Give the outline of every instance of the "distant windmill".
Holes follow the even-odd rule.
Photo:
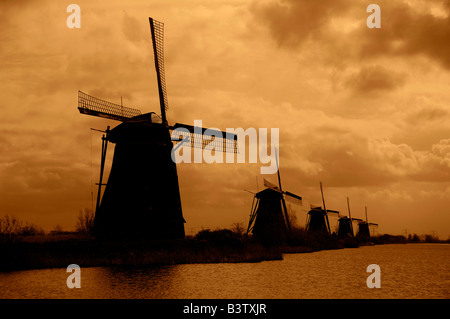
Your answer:
[[[378,226],[378,224],[374,223],[370,223],[368,222],[367,211],[367,207],[365,207],[365,214],[366,220],[364,221],[360,221],[358,224],[358,237],[365,238],[370,238],[370,233],[369,226]]]
[[[102,150],[100,176],[94,225],[96,235],[110,237],[127,236],[153,238],[183,238],[185,234],[177,171],[176,166],[171,157],[174,142],[182,143],[187,142],[193,147],[214,147],[214,151],[230,152],[237,153],[237,139],[236,135],[218,131],[224,138],[213,136],[204,139],[203,134],[206,129],[178,123],[172,126],[167,123],[166,112],[169,108],[165,81],[163,49],[164,24],[149,17],[158,87],[161,116],[153,112],[142,114],[140,110],[122,106],[93,97],[80,91],[78,93],[78,110],[83,114],[121,121],[122,123],[111,130],[107,129],[102,138]],[[100,200],[108,141],[116,144],[109,178],[102,199]],[[172,142],[170,131],[178,128],[182,129],[188,134],[178,140]]]
[[[351,216],[349,198],[347,197],[348,216],[341,216],[340,214],[340,218],[338,220],[338,236],[341,237],[351,236],[352,237],[354,236],[353,221],[362,221],[361,219],[353,218]]]
[[[306,226],[306,231],[311,232],[325,232],[331,235],[331,232],[328,215],[329,213],[333,213],[339,215],[339,211],[332,210],[328,210],[326,207],[323,191],[322,182],[320,182],[320,188],[322,197],[323,207],[318,206],[311,206],[309,213],[308,211]]]
[[[286,204],[286,200],[299,205],[302,205],[302,197],[287,191],[282,190],[280,174],[278,169],[278,179],[279,185],[277,186],[269,182],[264,179],[265,189],[255,194],[253,200],[249,222],[247,230],[247,234],[252,233],[253,237],[262,241],[272,243],[279,243],[287,239],[291,230],[293,225],[291,223]]]

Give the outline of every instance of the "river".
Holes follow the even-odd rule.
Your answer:
[[[81,299],[136,299],[140,298],[153,299],[343,299],[450,299],[450,244],[390,244],[295,254],[285,254],[283,260],[254,263],[190,264],[145,268],[103,267],[81,268],[81,288],[67,288],[66,281],[69,275],[65,269],[51,269],[20,271],[0,273],[0,299]],[[370,274],[366,267],[371,264],[379,265],[381,288],[368,288],[366,282]]]

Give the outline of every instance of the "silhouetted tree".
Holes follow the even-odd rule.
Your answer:
[[[86,235],[90,235],[93,233],[94,225],[94,219],[95,215],[93,211],[91,209],[85,208],[84,211],[80,211],[78,218],[78,220],[76,226],[76,231],[82,234]]]
[[[6,214],[5,217],[0,219],[0,240],[7,241],[13,241],[21,238],[27,236],[39,235],[45,233],[42,229],[25,221],[25,225],[19,220],[13,216],[14,217],[10,217]]]

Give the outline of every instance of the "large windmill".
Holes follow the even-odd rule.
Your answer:
[[[298,205],[302,205],[302,197],[282,189],[279,169],[278,171],[278,187],[264,179],[265,189],[255,194],[253,200],[249,222],[247,230],[247,234],[252,233],[254,238],[264,242],[273,244],[280,243],[287,239],[293,226],[290,220],[286,203],[286,200]],[[278,168],[278,160],[277,165]]]
[[[191,147],[207,148],[223,152],[237,152],[237,136],[219,131],[208,137],[204,136],[206,129],[178,123],[169,126],[167,119],[168,102],[165,80],[163,48],[164,24],[149,17],[160,104],[160,116],[153,112],[142,114],[140,110],[126,107],[99,99],[79,91],[78,96],[78,108],[80,113],[119,121],[123,122],[112,129],[107,128],[102,138],[102,150],[100,176],[94,224],[95,235],[102,237],[115,237],[178,238],[185,237],[184,225],[176,165],[172,159],[173,142],[178,143],[188,142]],[[116,143],[110,174],[101,200],[102,183],[108,142]],[[170,131],[181,129],[185,133],[181,138],[172,141]]]
[[[368,222],[367,211],[367,207],[365,207],[365,214],[366,220],[364,221],[360,221],[358,224],[358,232],[357,236],[361,238],[370,238],[370,231],[369,227],[372,226],[378,226],[378,224],[374,223],[370,223]]]
[[[331,230],[329,221],[328,214],[331,213],[339,215],[339,211],[331,210],[327,209],[326,206],[323,191],[322,182],[320,182],[320,187],[322,198],[323,208],[319,206],[311,206],[311,208],[307,215],[306,231],[311,232],[323,232],[331,234]]]

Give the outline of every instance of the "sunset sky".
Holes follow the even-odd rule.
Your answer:
[[[92,207],[91,191],[96,196],[100,159],[101,133],[89,130],[116,126],[119,122],[79,114],[77,107],[77,90],[119,104],[148,112],[160,112],[148,16],[165,24],[165,70],[169,104],[168,121],[193,125],[194,120],[202,120],[204,127],[231,128],[280,128],[280,170],[283,188],[304,197],[304,206],[296,208],[298,224],[304,225],[309,204],[321,205],[319,182],[323,183],[327,208],[347,213],[346,197],[350,198],[352,217],[364,218],[364,206],[368,207],[369,221],[379,224],[378,233],[401,234],[407,233],[434,234],[446,240],[450,234],[450,1],[362,1],[340,0],[315,1],[283,0],[253,1],[236,0],[102,1],[0,1],[0,88],[1,92],[0,141],[0,216],[9,215],[51,230],[58,224],[65,230],[73,230],[80,210]],[[253,197],[251,193],[263,189],[263,178],[275,184],[278,176],[259,174],[261,164],[184,164],[177,165],[187,234],[205,228],[230,227],[234,222],[247,226]],[[81,28],[68,29],[66,8],[73,2],[81,7]],[[368,29],[366,8],[373,2],[381,7],[381,28]],[[107,164],[109,170],[113,150],[110,146]]]

